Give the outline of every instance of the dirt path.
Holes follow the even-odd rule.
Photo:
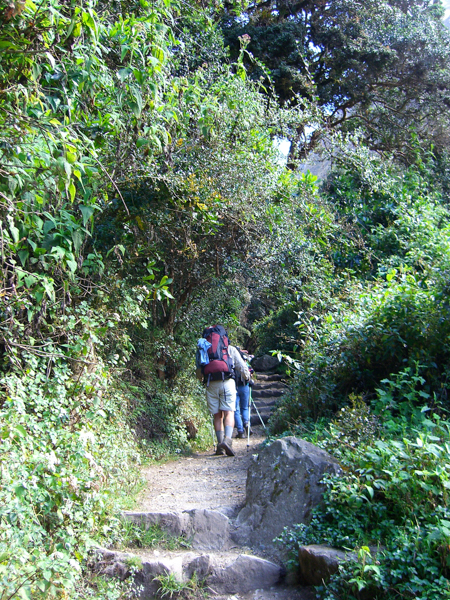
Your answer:
[[[152,465],[146,468],[143,473],[148,483],[147,489],[141,497],[139,504],[139,510],[152,512],[162,511],[166,512],[188,510],[200,508],[216,509],[233,514],[244,504],[247,470],[252,460],[253,454],[258,453],[258,448],[264,439],[263,427],[253,427],[254,432],[250,439],[250,445],[247,451],[247,439],[233,439],[233,449],[236,453],[236,457],[217,456],[213,454],[213,449],[184,458],[158,465]]]
[[[254,455],[265,438],[265,431],[258,415],[262,415],[263,422],[267,422],[270,412],[278,397],[284,393],[286,386],[281,380],[281,376],[274,373],[257,373],[255,384],[252,388],[252,399],[256,410],[251,410],[251,419],[253,434],[250,438],[250,445],[247,451],[247,439],[233,439],[233,448],[236,453],[236,457],[215,456],[212,449],[209,451],[159,465],[153,465],[145,469],[143,473],[148,483],[147,490],[141,497],[139,509],[145,512],[167,512],[206,508],[207,509],[220,509],[232,517],[244,503],[247,471]]]

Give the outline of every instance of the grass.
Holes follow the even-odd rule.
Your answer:
[[[179,582],[173,574],[168,574],[166,575],[159,575],[154,579],[159,582],[160,586],[157,593],[160,598],[165,598],[181,600],[197,600],[201,598],[206,598],[206,595],[203,582],[198,580],[197,574],[194,574],[192,578],[184,582]]]
[[[175,536],[165,531],[158,525],[150,525],[147,529],[141,525],[128,521],[123,521],[122,529],[122,533],[119,545],[121,549],[134,548],[162,548],[171,551],[189,548],[191,542],[182,536]]]

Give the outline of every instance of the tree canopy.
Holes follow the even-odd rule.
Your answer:
[[[269,70],[281,102],[317,102],[323,117],[323,125],[316,131],[314,141],[318,139],[320,131],[362,128],[372,149],[402,152],[407,159],[410,129],[415,129],[418,134],[441,148],[447,146],[447,131],[449,95],[449,33],[442,21],[443,10],[438,4],[426,2],[356,2],[352,0],[341,0],[330,2],[264,2],[250,4],[243,14],[236,18],[231,11],[224,16],[222,25],[226,39],[234,53],[239,49],[239,36],[250,36],[248,50],[264,63]],[[301,128],[290,133],[294,152],[305,152],[310,144],[310,133]],[[263,74],[257,63],[250,68],[256,78]]]

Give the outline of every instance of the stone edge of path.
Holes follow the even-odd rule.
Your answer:
[[[121,552],[97,547],[98,562],[97,571],[104,575],[124,580],[133,575],[136,586],[136,590],[142,598],[151,598],[157,591],[161,584],[156,577],[172,575],[178,582],[187,582],[195,573],[199,580],[203,581],[207,589],[216,594],[244,594],[254,590],[271,588],[279,583],[283,575],[283,571],[281,567],[267,560],[253,555],[230,553],[225,552],[218,555],[214,553],[184,552],[168,552],[164,556],[144,557],[128,552]]]

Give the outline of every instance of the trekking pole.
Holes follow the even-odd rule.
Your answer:
[[[257,404],[254,404],[253,400],[250,393],[250,404],[252,404],[253,403],[255,410],[263,427],[266,429],[266,426],[264,422],[256,405]]]
[[[249,413],[248,417],[247,436],[247,453],[249,450],[250,445],[249,442],[250,437],[251,421],[251,408],[252,400],[251,396],[252,390],[250,385],[249,390]]]

